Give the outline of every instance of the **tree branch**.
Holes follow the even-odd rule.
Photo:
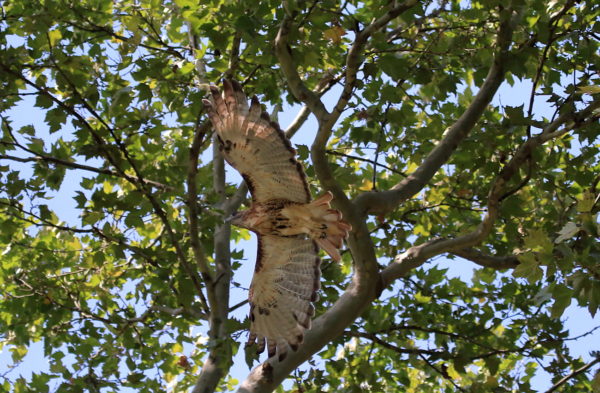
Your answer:
[[[33,157],[20,157],[2,154],[0,158],[24,163],[29,162],[45,162],[63,166],[67,168],[84,170],[92,172],[126,179],[130,182],[134,182],[136,178],[125,173],[111,170],[107,168],[98,168],[61,159],[45,154],[34,151],[28,148],[17,141],[8,120],[5,116],[0,115],[0,120],[1,118],[14,142],[12,145],[16,146],[25,151],[35,156]],[[173,188],[167,185],[151,180],[143,179],[144,182],[150,186],[165,190],[173,190]],[[7,142],[0,141],[0,144],[7,144]]]
[[[237,391],[244,393],[257,392],[271,392],[293,370],[333,339],[341,334],[379,294],[381,289],[375,252],[368,228],[362,216],[356,214],[356,210],[332,176],[326,156],[325,145],[334,123],[328,121],[329,115],[318,98],[304,86],[298,75],[287,47],[287,36],[291,27],[291,17],[286,16],[280,28],[276,42],[276,52],[293,94],[307,105],[315,115],[319,123],[319,131],[311,149],[311,155],[317,176],[325,189],[333,192],[335,198],[334,203],[343,213],[346,220],[354,226],[347,241],[355,264],[355,274],[346,290],[329,310],[314,321],[311,329],[305,332],[304,342],[297,351],[291,353],[281,362],[270,360],[255,368]]]
[[[508,48],[511,42],[513,26],[513,18],[512,11],[501,11],[501,21],[496,41],[496,52],[491,66],[484,82],[477,94],[469,106],[453,125],[447,129],[442,139],[427,156],[419,167],[411,174],[389,190],[380,192],[372,191],[361,194],[354,200],[357,207],[363,214],[371,214],[384,215],[393,210],[401,203],[417,193],[426,185],[443,164],[447,162],[460,143],[466,138],[489,104],[504,79],[504,63],[509,54]]]
[[[132,40],[113,31],[110,27],[98,25],[92,22],[82,13],[75,7],[71,9],[80,18],[86,22],[89,26],[81,25],[71,20],[62,20],[62,22],[69,26],[76,28],[82,31],[93,33],[103,33],[110,37],[120,41],[130,43]],[[163,46],[162,48],[149,45],[142,43],[138,43],[137,45],[148,50],[161,52],[169,54],[181,59],[185,59],[185,56],[180,53],[177,49],[182,49],[184,48],[173,47],[168,45],[161,41],[155,39],[153,40]]]
[[[362,332],[345,331],[344,334],[349,336],[368,339],[381,346],[385,348],[393,351],[399,354],[406,354],[421,355],[425,354],[430,355],[435,355],[444,358],[449,358],[450,354],[446,351],[440,350],[432,350],[416,348],[402,348],[388,342],[380,338],[374,333]]]
[[[567,382],[580,374],[585,372],[596,364],[600,363],[600,356],[578,369],[572,372],[561,379],[550,388],[544,393],[551,393],[556,391],[563,385]]]
[[[346,60],[345,82],[343,90],[328,120],[328,126],[331,129],[347,105],[352,95],[357,79],[358,70],[362,62],[361,58],[365,45],[372,34],[384,27],[391,21],[403,13],[417,4],[418,0],[407,0],[394,6],[386,13],[374,21],[362,30],[356,34],[353,44],[348,53]]]
[[[349,159],[356,160],[369,163],[374,166],[379,166],[392,172],[401,175],[399,176],[407,177],[407,174],[390,167],[384,164],[377,162],[376,160],[368,159],[358,156],[348,154],[329,149],[325,151],[328,154],[344,157]]]
[[[202,369],[194,387],[192,393],[214,392],[220,380],[228,371],[232,363],[232,351],[229,338],[227,334],[225,323],[228,317],[230,292],[229,287],[231,279],[231,259],[230,248],[231,226],[227,221],[216,225],[213,241],[216,267],[214,279],[212,283],[214,294],[210,305],[209,324],[210,328],[208,334],[210,342],[210,351],[204,362]],[[226,183],[224,158],[219,148],[216,133],[213,137],[213,189],[219,198],[217,206],[220,210],[228,206],[225,190]]]
[[[88,233],[96,233],[95,229],[91,228],[87,229],[73,227],[65,225],[56,224],[42,218],[41,216],[37,215],[31,211],[28,211],[21,206],[18,202],[5,202],[0,199],[0,205],[10,208],[14,209],[24,215],[22,217],[7,210],[6,209],[6,213],[15,218],[33,225],[37,227],[52,228],[62,231],[74,233],[79,233],[83,234]],[[26,216],[33,217],[28,219]]]
[[[311,112],[319,119],[326,119],[329,115],[324,105],[316,93],[310,90],[305,86],[298,73],[291,54],[288,44],[288,36],[292,28],[293,21],[293,17],[286,12],[286,14],[281,24],[274,43],[275,53],[279,61],[283,73],[290,89],[295,98],[304,103],[309,107]],[[288,2],[284,0],[284,8],[288,8]]]
[[[576,128],[597,120],[600,116],[597,111],[600,107],[600,100],[591,102],[585,109],[578,112],[565,112],[545,128],[543,132],[529,139],[519,147],[512,158],[502,169],[491,185],[488,197],[487,212],[482,221],[474,231],[455,238],[435,239],[412,247],[395,258],[394,262],[384,269],[381,273],[384,288],[396,279],[403,276],[413,269],[421,265],[434,256],[447,252],[453,252],[478,245],[490,232],[498,215],[502,196],[508,182],[527,159],[533,149],[552,139],[559,137]]]
[[[202,303],[207,307],[202,290],[202,286],[199,277],[191,267],[179,243],[175,233],[164,211],[152,193],[148,188],[144,179],[121,140],[114,131],[84,99],[79,94],[72,83],[65,77],[74,89],[73,92],[90,113],[99,120],[115,140],[119,149],[136,174],[135,178],[131,179],[126,176],[125,172],[111,154],[107,144],[102,137],[100,137],[86,119],[71,106],[56,97],[45,88],[30,80],[20,73],[15,71],[9,66],[0,61],[0,69],[22,81],[27,85],[33,87],[38,93],[47,97],[69,114],[75,117],[90,133],[96,143],[101,148],[106,158],[124,178],[128,180],[148,199],[157,215],[165,227],[170,240],[174,247],[179,261],[183,269],[190,278]]]
[[[466,259],[479,265],[485,267],[496,269],[498,270],[514,268],[520,263],[517,257],[513,255],[501,256],[494,256],[485,254],[478,250],[471,248],[467,248],[465,249],[452,251],[451,253],[462,258]]]
[[[467,392],[462,388],[458,385],[458,384],[454,382],[453,378],[444,370],[438,368],[423,355],[419,355],[420,358],[431,368],[439,374],[445,379],[449,381],[455,388],[461,392]]]
[[[198,201],[198,196],[196,180],[198,169],[198,161],[201,148],[205,141],[206,134],[209,130],[209,122],[200,123],[200,115],[195,128],[194,139],[190,148],[189,157],[187,179],[187,186],[188,190],[186,203],[188,208],[189,217],[190,244],[199,270],[207,286],[209,305],[212,303],[210,298],[214,298],[212,287],[213,278],[207,262],[205,251],[199,236],[199,227],[198,218],[199,214]]]
[[[327,159],[325,146],[331,135],[333,127],[350,100],[356,83],[356,78],[361,62],[361,56],[368,39],[371,35],[387,25],[391,21],[416,4],[417,0],[407,0],[394,6],[385,14],[374,21],[356,35],[354,42],[346,58],[345,82],[343,90],[331,114],[325,117],[317,117],[319,121],[319,128],[311,149],[311,154],[316,174],[325,189],[332,192],[335,198],[335,204],[342,212],[353,227],[357,226],[362,218],[362,211],[358,209],[349,201],[333,175]]]

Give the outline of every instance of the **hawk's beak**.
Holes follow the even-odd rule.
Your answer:
[[[224,222],[229,223],[236,226],[244,228],[247,228],[247,223],[245,219],[245,212],[247,212],[248,211],[243,211],[239,212],[239,211],[224,219]]]
[[[238,212],[236,212],[232,214],[224,219],[224,222],[227,223],[235,225],[237,225],[240,218],[240,213]]]

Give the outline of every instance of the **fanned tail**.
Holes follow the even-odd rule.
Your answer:
[[[314,241],[336,261],[341,261],[341,255],[339,251],[343,244],[343,240],[347,238],[352,226],[342,218],[342,212],[331,208],[330,203],[333,198],[332,192],[328,192],[311,202],[308,207],[315,224],[315,226],[310,234]]]

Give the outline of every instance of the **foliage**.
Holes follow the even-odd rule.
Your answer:
[[[255,258],[235,244],[249,235],[223,223],[223,217],[243,203],[246,189],[225,175],[222,159],[211,154],[211,133],[201,102],[208,83],[218,84],[223,77],[236,79],[273,109],[306,107],[287,131],[293,135],[311,111],[319,124],[315,138],[297,146],[315,195],[329,189],[354,228],[341,266],[325,261],[315,332],[307,334],[305,351],[269,368],[256,368],[244,391],[270,391],[303,362],[310,361],[292,373],[293,386],[278,391],[482,392],[535,391],[531,381],[542,366],[564,393],[600,389],[590,372],[600,356],[588,363],[570,354],[562,313],[573,301],[595,315],[600,307],[600,204],[599,77],[600,5],[593,1],[371,1],[292,1],[92,0],[9,0],[1,4],[0,37],[0,253],[0,345],[9,349],[16,370],[32,343],[41,342],[50,369],[26,379],[9,372],[0,379],[4,391],[108,392],[132,389],[143,392],[235,390],[238,382],[228,375],[248,321],[229,308],[230,286],[249,286],[248,277],[236,280],[242,261]],[[425,263],[439,254],[476,267],[471,282],[449,277],[447,270]],[[518,86],[519,96],[492,100],[500,87]]]

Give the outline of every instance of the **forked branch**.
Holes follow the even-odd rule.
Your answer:
[[[355,201],[358,209],[364,214],[384,215],[393,210],[401,203],[417,193],[427,184],[443,164],[445,164],[461,142],[466,138],[486,109],[504,79],[505,71],[504,64],[509,55],[509,48],[512,41],[513,23],[517,16],[508,10],[500,11],[501,21],[498,34],[496,38],[496,49],[493,61],[483,84],[469,106],[453,125],[448,128],[443,137],[414,172],[390,189],[382,192],[370,191],[359,195]]]
[[[481,222],[474,231],[455,238],[435,239],[412,247],[396,257],[393,263],[383,270],[381,274],[384,287],[389,285],[398,278],[404,276],[411,270],[421,265],[431,258],[446,252],[456,252],[460,255],[461,251],[480,244],[489,234],[498,215],[502,197],[509,182],[527,160],[533,150],[548,141],[562,136],[572,130],[586,125],[597,120],[600,116],[597,112],[600,107],[600,100],[591,102],[584,110],[576,112],[565,112],[545,128],[543,132],[529,139],[519,147],[511,159],[502,169],[492,183],[488,194],[487,211]]]

